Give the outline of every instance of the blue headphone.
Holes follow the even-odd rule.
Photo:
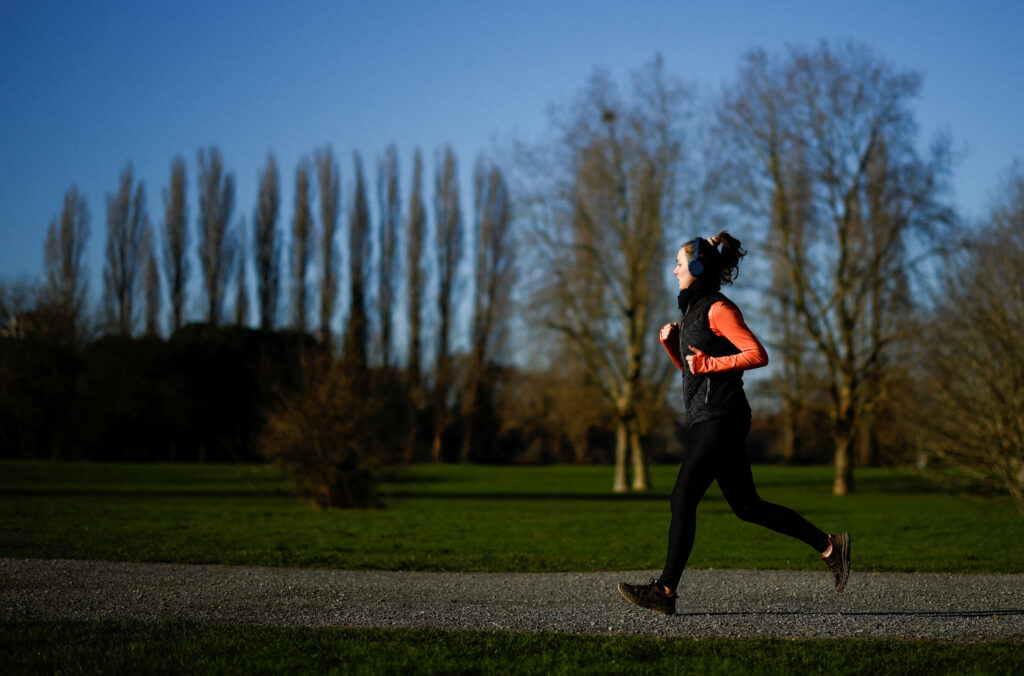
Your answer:
[[[699,277],[704,272],[704,264],[699,258],[701,237],[696,237],[694,240],[692,250],[692,256],[688,263],[689,272],[695,277]]]

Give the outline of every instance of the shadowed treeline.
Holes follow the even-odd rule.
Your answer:
[[[204,324],[189,324],[167,339],[106,336],[80,346],[59,343],[43,337],[1,338],[0,443],[6,457],[58,459],[208,461],[252,461],[258,459],[258,437],[267,414],[282,399],[293,395],[300,382],[302,353],[319,349],[312,338],[291,331],[263,332],[241,327],[214,327]]]

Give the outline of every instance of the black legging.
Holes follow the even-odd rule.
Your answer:
[[[720,488],[733,511],[740,519],[755,523],[803,541],[821,553],[829,547],[828,536],[791,509],[763,501],[757,494],[745,445],[751,422],[749,406],[744,402],[735,407],[731,414],[692,425],[690,446],[681,466],[671,497],[671,519],[667,560],[659,582],[674,591],[691,553],[694,541],[697,506],[713,480],[717,480]]]

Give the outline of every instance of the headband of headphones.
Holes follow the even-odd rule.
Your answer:
[[[701,237],[696,237],[693,242],[692,251],[692,255],[688,263],[688,268],[691,275],[698,277],[704,272],[704,263],[699,259],[700,253]]]

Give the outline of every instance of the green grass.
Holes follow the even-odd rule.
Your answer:
[[[966,644],[889,640],[812,641],[768,639],[659,639],[643,637],[609,637],[499,632],[468,632],[318,628],[274,628],[240,625],[166,622],[153,624],[113,621],[0,621],[0,647],[6,674],[37,673],[88,674],[353,673],[475,674],[480,673],[564,674],[659,674],[682,673],[719,674],[851,674],[856,673],[1005,674],[1024,673],[1024,653],[1020,643],[1002,642]]]
[[[668,497],[676,467],[653,467],[654,489],[646,494],[612,495],[610,467],[528,467],[420,466],[407,469],[402,479],[382,486],[386,507],[379,510],[320,511],[294,497],[286,480],[271,467],[259,466],[0,461],[0,556],[12,556],[409,570],[578,571],[661,568],[669,518]],[[754,471],[762,498],[792,507],[826,531],[847,530],[853,534],[855,568],[860,571],[1013,572],[1024,571],[1024,520],[1007,497],[947,495],[911,470],[858,469],[858,492],[841,498],[831,496],[831,468],[757,466]],[[821,569],[817,555],[801,543],[737,519],[714,485],[701,506],[692,567],[734,568]]]

